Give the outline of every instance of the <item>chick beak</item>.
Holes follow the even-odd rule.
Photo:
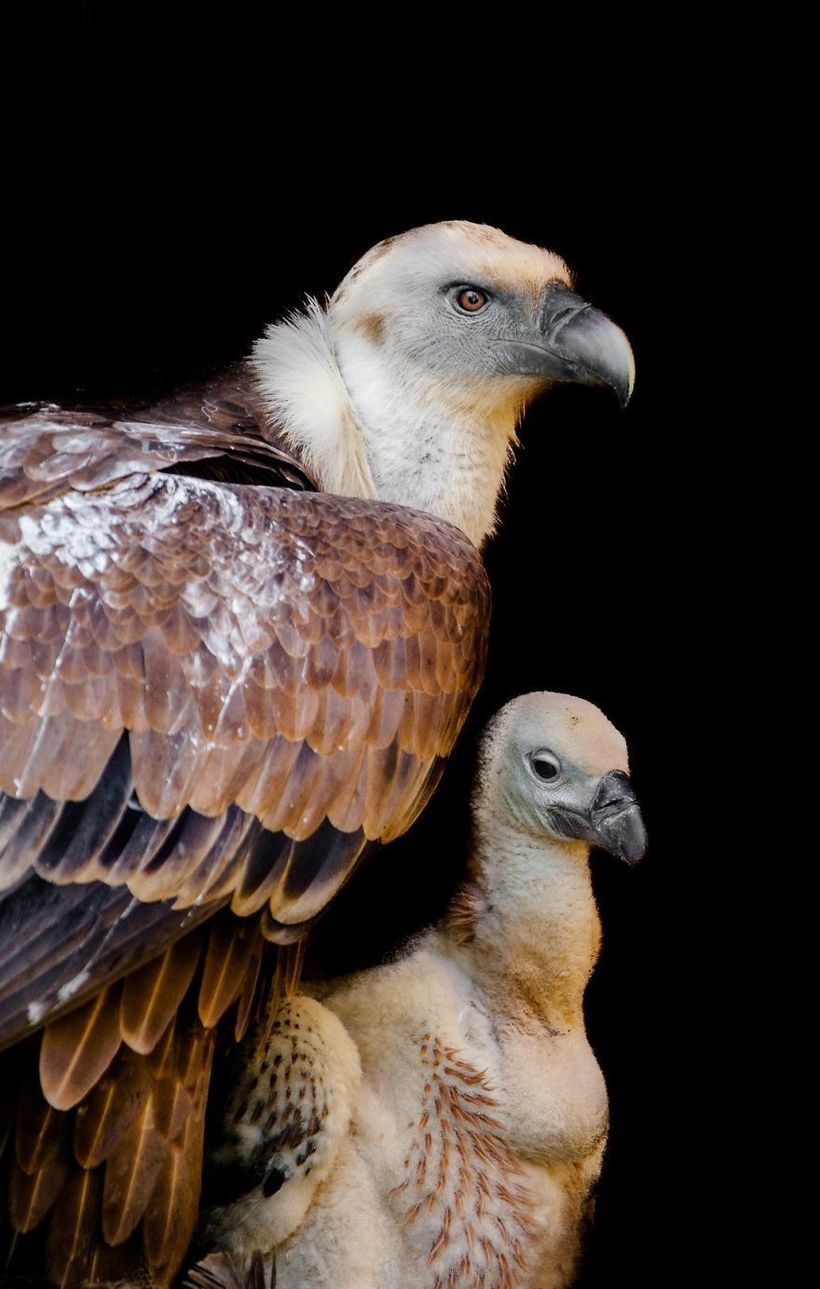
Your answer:
[[[646,852],[647,834],[634,791],[626,774],[620,771],[609,771],[601,780],[590,811],[593,844],[608,851],[630,865],[638,863]]]

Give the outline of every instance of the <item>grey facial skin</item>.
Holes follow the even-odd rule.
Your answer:
[[[601,778],[588,810],[582,811],[561,806],[550,808],[549,814],[551,827],[561,835],[573,839],[582,840],[607,851],[631,866],[639,862],[645,853],[647,845],[647,834],[634,791],[627,775],[618,770],[609,772]]]

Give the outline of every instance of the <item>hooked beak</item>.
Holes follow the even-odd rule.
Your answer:
[[[590,811],[593,843],[608,851],[630,865],[638,863],[644,856],[647,844],[647,835],[636,797],[627,775],[620,771],[611,771],[602,778]]]
[[[561,284],[550,283],[544,292],[539,313],[537,331],[530,336],[502,340],[499,345],[502,373],[507,374],[539,375],[557,381],[612,387],[622,407],[627,405],[634,386],[635,372],[634,356],[624,332],[603,313]]]
[[[631,866],[640,862],[646,850],[647,835],[635,794],[627,775],[620,771],[610,771],[601,778],[590,806],[585,809],[558,807],[552,808],[549,813],[549,820],[552,830],[565,837],[584,841],[593,846],[606,850]]]

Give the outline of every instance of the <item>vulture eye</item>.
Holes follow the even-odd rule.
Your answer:
[[[560,773],[560,766],[556,759],[551,753],[544,751],[540,751],[532,754],[530,761],[533,769],[540,779],[547,781],[552,781],[558,778]]]
[[[461,311],[469,313],[476,313],[485,307],[489,298],[487,294],[477,287],[466,286],[458,289],[455,298],[457,306]]]

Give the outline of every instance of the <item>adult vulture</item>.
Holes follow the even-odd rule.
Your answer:
[[[235,1034],[243,1033],[267,970],[265,943],[298,943],[371,841],[387,841],[410,826],[435,784],[482,677],[489,599],[478,547],[490,531],[519,415],[532,397],[556,379],[611,385],[625,403],[634,378],[631,351],[621,330],[576,295],[562,259],[487,227],[460,222],[427,226],[378,244],[353,268],[324,308],[316,304],[268,329],[247,366],[222,385],[148,409],[81,412],[31,405],[3,424],[0,457],[0,1046],[11,1047],[40,1029],[43,1036],[11,1055],[22,1071],[10,1187],[12,1226],[24,1234],[47,1220],[47,1272],[62,1285],[136,1278],[165,1287],[184,1256],[198,1207],[204,1115],[217,1022],[233,1007]]]

